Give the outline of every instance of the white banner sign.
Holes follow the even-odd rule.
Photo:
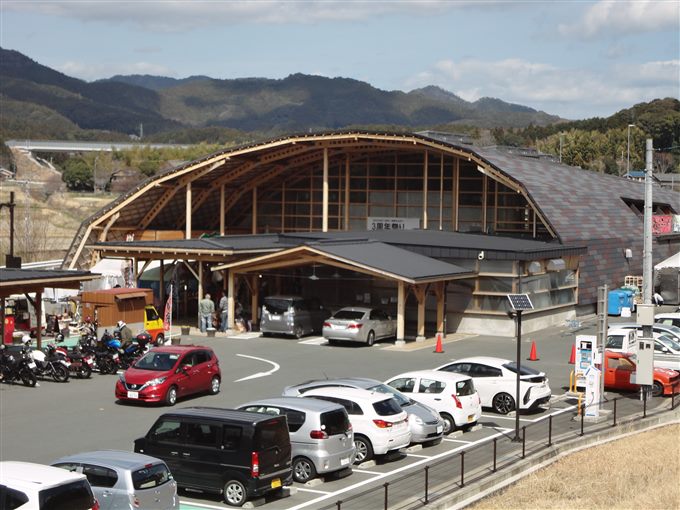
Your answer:
[[[407,218],[385,217],[367,217],[367,230],[403,230],[420,229],[420,218]]]

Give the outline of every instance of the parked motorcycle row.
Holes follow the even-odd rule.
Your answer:
[[[101,375],[117,373],[120,369],[124,370],[150,349],[151,337],[146,331],[136,336],[135,341],[121,342],[119,331],[115,330],[112,335],[106,330],[99,341],[93,331],[85,331],[77,345],[69,349],[64,343],[65,339],[62,334],[57,334],[54,342],[41,349],[33,349],[31,336],[25,335],[22,339],[22,344],[18,346],[0,345],[0,382],[12,383],[17,382],[32,387],[37,384],[38,379],[47,380],[51,379],[57,382],[67,382],[71,376],[81,379],[90,378],[93,371],[98,371]]]

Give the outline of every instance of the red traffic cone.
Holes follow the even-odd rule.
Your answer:
[[[444,353],[442,345],[442,334],[438,332],[436,335],[436,347],[434,351],[432,352],[437,353]]]
[[[532,341],[532,344],[529,358],[526,358],[531,361],[535,361],[539,359],[537,356],[537,352],[536,345],[535,341]]]
[[[572,345],[570,358],[569,360],[569,364],[575,364],[575,362],[576,350],[575,345]]]

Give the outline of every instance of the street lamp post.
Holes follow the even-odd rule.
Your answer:
[[[516,317],[516,333],[517,337],[516,348],[516,381],[515,404],[515,435],[512,441],[520,443],[521,439],[519,434],[520,396],[521,350],[522,312],[535,309],[528,295],[529,294],[508,294],[507,296],[510,302],[511,311],[508,314],[512,317]]]
[[[630,172],[630,128],[636,126],[633,124],[628,124],[627,129],[627,173],[629,176]]]

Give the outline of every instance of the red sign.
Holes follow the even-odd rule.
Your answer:
[[[172,297],[172,286],[170,292],[165,308],[163,322],[164,320],[164,330],[169,331],[171,327],[172,315],[172,308],[173,304]]]
[[[652,234],[667,234],[672,233],[673,215],[652,215]]]

